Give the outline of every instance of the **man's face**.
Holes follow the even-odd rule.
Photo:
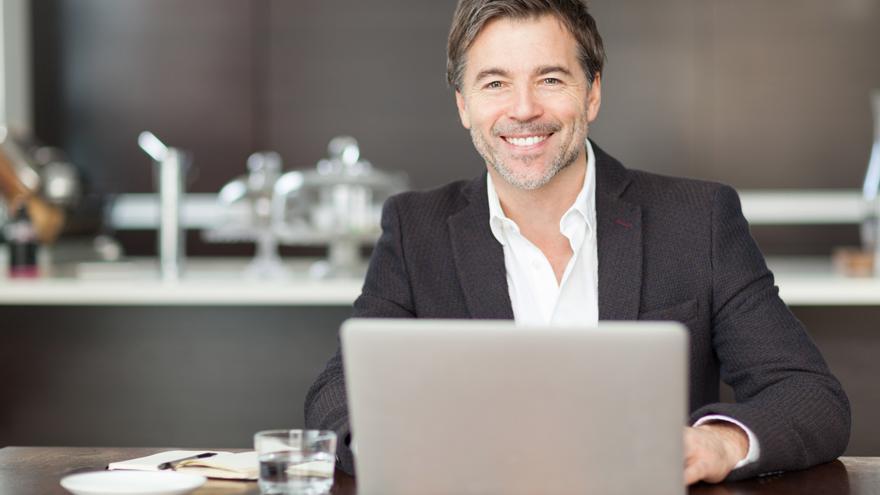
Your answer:
[[[575,39],[554,15],[547,15],[533,19],[519,20],[502,18],[488,22],[467,51],[466,64],[460,91],[456,92],[456,101],[463,126],[469,130],[476,148],[486,161],[502,178],[515,187],[529,190],[543,187],[562,169],[579,160],[585,160],[584,142],[588,132],[588,126],[597,116],[601,98],[601,85],[598,76],[591,87],[578,60],[578,47]]]

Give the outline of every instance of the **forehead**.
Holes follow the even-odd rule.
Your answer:
[[[578,61],[577,43],[574,37],[559,19],[553,15],[547,14],[540,16],[521,19],[509,18],[498,18],[488,22],[476,37],[467,51],[466,58],[465,77],[474,75],[488,68],[499,68],[511,72],[532,71],[535,67],[552,65],[564,67],[573,73]]]

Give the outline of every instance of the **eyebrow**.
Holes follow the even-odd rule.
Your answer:
[[[480,81],[487,78],[494,77],[509,77],[510,73],[506,70],[501,68],[488,68],[480,71],[476,76],[475,81]],[[559,65],[548,65],[539,67],[534,71],[534,75],[541,76],[553,73],[560,73],[569,76],[573,75],[568,69]]]
[[[486,78],[497,76],[502,77],[509,77],[509,72],[503,69],[499,68],[489,68],[480,71],[477,75],[475,81],[480,81]]]
[[[541,76],[553,73],[559,73],[563,74],[567,76],[572,76],[572,73],[566,68],[562,66],[556,65],[540,66],[535,72],[535,74]]]

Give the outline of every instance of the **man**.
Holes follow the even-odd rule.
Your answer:
[[[691,335],[690,426],[684,430],[686,483],[738,479],[781,470],[800,469],[835,458],[843,452],[849,438],[850,416],[848,400],[801,325],[778,296],[773,278],[750,234],[735,192],[727,186],[700,181],[677,179],[627,169],[586,138],[600,108],[604,51],[594,20],[581,0],[459,0],[449,38],[447,69],[463,126],[470,131],[474,145],[487,164],[487,172],[475,180],[457,182],[430,192],[402,194],[387,201],[382,216],[383,233],[373,254],[362,295],[355,301],[355,317],[514,318],[518,323],[594,325],[601,320],[677,320],[687,325]],[[333,429],[341,435],[341,468],[353,472],[341,356],[337,351],[305,399],[307,426]],[[734,388],[737,404],[719,403],[719,377]]]

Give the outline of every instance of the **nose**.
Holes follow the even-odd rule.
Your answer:
[[[539,117],[543,114],[543,109],[541,104],[534,92],[533,88],[527,86],[518,88],[512,96],[513,100],[509,107],[508,116],[512,119],[523,122],[531,121]]]

